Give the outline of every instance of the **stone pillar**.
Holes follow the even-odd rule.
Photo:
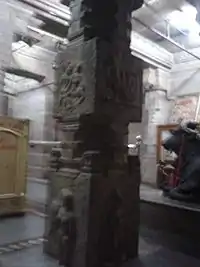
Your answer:
[[[144,78],[144,94],[145,96],[143,112],[143,118],[144,122],[143,123],[144,127],[143,132],[143,146],[141,155],[142,177],[142,181],[149,184],[156,185],[156,179],[157,173],[156,166],[157,132],[157,125],[164,124],[168,124],[168,117],[169,113],[170,103],[167,98],[168,86],[169,82],[169,78],[166,72],[163,80],[163,74],[161,70],[155,69],[148,69],[148,77]]]
[[[140,166],[138,157],[128,158],[127,139],[129,122],[141,122],[142,94],[142,64],[140,60],[132,56],[130,52],[131,11],[137,9],[142,5],[142,1],[122,0],[99,1],[91,0],[74,0],[72,7],[72,21],[68,36],[70,43],[65,52],[61,54],[58,63],[58,85],[56,97],[57,101],[55,111],[61,130],[62,149],[56,148],[52,151],[52,156],[48,208],[48,218],[46,222],[46,238],[45,251],[60,259],[60,264],[67,266],[90,267],[104,266],[109,263],[119,267],[124,260],[136,257],[138,252],[139,200]],[[128,167],[131,160],[131,168]]]

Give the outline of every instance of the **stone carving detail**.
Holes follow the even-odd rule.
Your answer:
[[[62,158],[61,160],[62,155],[61,150],[60,148],[53,148],[51,152],[51,156],[50,163],[51,168],[53,168],[57,170],[55,171],[59,171],[61,167],[62,168],[63,167]]]
[[[81,162],[81,170],[82,172],[99,173],[105,173],[107,169],[107,164],[109,164],[109,162],[108,155],[103,155],[101,151],[88,151],[83,154]]]
[[[67,266],[72,266],[72,261],[76,243],[76,223],[74,213],[74,200],[73,193],[69,189],[63,188],[60,192],[59,196],[52,202],[51,211],[51,224],[49,234],[50,237],[55,237],[54,242],[57,242],[58,249],[59,255],[59,261],[60,265]]]
[[[124,0],[122,7],[121,0],[99,1],[93,0],[87,1],[89,0],[83,0],[81,6],[82,14],[81,21],[81,25],[84,30],[84,35],[86,40],[91,39],[95,37],[100,37],[100,38],[108,41],[112,40],[115,35],[116,31],[127,34],[128,35],[130,31],[131,27],[131,12],[141,7],[143,3],[143,0]],[[130,10],[129,15],[127,10]],[[126,17],[124,20],[124,16]],[[125,31],[124,29],[125,26]]]
[[[68,65],[64,66],[61,74],[59,78],[58,79],[58,88],[57,103],[56,116],[60,118],[61,118],[65,117],[66,113],[71,113],[75,110],[77,106],[83,103],[85,99],[85,87],[83,83],[82,74],[82,67],[81,63],[74,64],[68,61]]]
[[[137,101],[141,101],[140,97],[141,93],[140,86],[138,86],[141,79],[142,72],[141,72],[138,67],[139,72],[136,69],[134,73],[131,67],[132,65],[132,63],[131,58],[127,58],[127,56],[123,56],[123,52],[117,52],[116,50],[116,53],[114,53],[112,62],[108,63],[107,68],[107,80],[106,78],[107,84],[105,93],[105,100],[109,100],[114,101],[118,103],[125,103],[129,102],[133,104],[137,98]],[[127,63],[130,68],[124,69],[123,65],[127,65]],[[138,60],[138,65],[140,64],[140,60]],[[139,92],[137,91],[135,90],[139,90]]]

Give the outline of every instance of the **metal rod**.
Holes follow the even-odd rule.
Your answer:
[[[141,21],[137,18],[133,17],[133,19],[148,29],[154,33],[158,35],[164,39],[171,43],[175,46],[187,53],[199,60],[200,60],[200,56],[197,55],[191,52],[187,49],[185,48],[181,45],[176,42],[172,39],[166,36],[160,32],[153,28],[152,28]]]

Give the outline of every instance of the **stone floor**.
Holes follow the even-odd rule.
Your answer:
[[[44,218],[29,214],[24,217],[18,218],[1,219],[0,224],[0,267],[58,267],[57,262],[43,253],[42,248],[42,237],[44,229]],[[140,254],[139,259],[125,264],[124,267],[190,267],[200,267],[200,260],[188,256],[181,253],[177,250],[171,250],[162,245],[158,242],[154,242],[153,235],[149,236],[147,231],[143,231],[141,228],[139,252]]]
[[[42,237],[44,233],[44,220],[42,217],[36,216],[32,214],[26,214],[28,215],[22,217],[2,218],[0,220],[0,246],[3,244],[14,243],[18,241],[19,240],[25,240],[40,237]]]
[[[171,251],[163,247],[157,246],[146,242],[142,238],[140,241],[140,259],[133,262],[130,262],[124,265],[124,267],[184,267],[190,267],[188,266],[196,267],[200,267],[200,261],[177,252]],[[0,257],[1,267],[59,267],[56,261],[43,254],[42,249],[42,245],[35,246],[23,250],[5,254]]]

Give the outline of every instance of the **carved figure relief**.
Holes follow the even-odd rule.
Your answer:
[[[49,233],[49,236],[54,237],[54,242],[58,242],[59,264],[68,267],[72,266],[73,254],[75,249],[76,241],[76,224],[74,212],[74,197],[72,192],[69,189],[65,188],[60,191],[59,197],[53,201],[51,209],[51,219],[52,217],[51,225]]]
[[[72,113],[77,107],[79,105],[85,100],[85,94],[84,96],[85,88],[83,83],[82,74],[82,67],[81,63],[75,64],[68,62],[67,66],[65,66],[62,73],[59,78],[58,85],[57,105],[57,109],[56,112],[59,117],[63,117],[68,113]]]
[[[118,47],[113,53],[113,56],[106,61],[104,67],[107,71],[106,72],[106,91],[102,93],[104,93],[104,99],[108,101],[116,102],[121,103],[125,103],[129,102],[134,105],[138,106],[142,101],[142,92],[141,88],[140,79],[142,73],[139,68],[135,68],[135,71],[133,71],[133,64],[137,65],[141,64],[139,60],[130,58],[126,56],[127,52],[122,49],[120,52]],[[124,66],[129,66],[125,68]]]

